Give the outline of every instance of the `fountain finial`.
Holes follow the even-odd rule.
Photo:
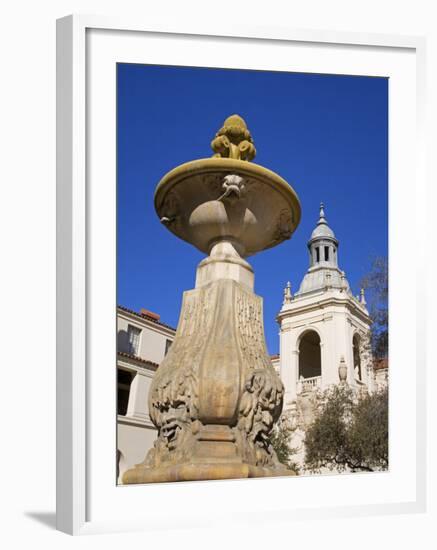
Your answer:
[[[247,161],[251,160],[256,156],[256,151],[251,134],[247,127],[246,123],[242,117],[237,114],[228,117],[225,121],[221,129],[217,132],[215,137],[210,144],[214,152],[214,157],[228,158]]]

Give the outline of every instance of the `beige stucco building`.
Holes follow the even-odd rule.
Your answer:
[[[151,448],[156,437],[156,430],[150,419],[147,402],[150,384],[155,372],[168,350],[174,338],[175,329],[160,321],[160,316],[152,312],[143,309],[138,313],[123,307],[118,307],[117,316],[117,386],[117,444],[119,479],[125,470],[142,461],[146,454],[147,450]]]

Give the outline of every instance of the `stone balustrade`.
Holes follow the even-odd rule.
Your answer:
[[[297,383],[297,393],[301,393],[314,390],[314,389],[321,388],[322,378],[321,376],[315,376],[317,377],[301,378]]]

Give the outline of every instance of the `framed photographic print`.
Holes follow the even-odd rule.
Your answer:
[[[424,42],[418,38],[264,29],[173,29],[91,17],[72,16],[58,21],[58,318],[57,447],[58,529],[74,534],[107,530],[167,527],[207,525],[209,521],[316,517],[423,510],[425,505],[424,360],[416,266],[421,264],[416,207],[423,199],[421,140]]]

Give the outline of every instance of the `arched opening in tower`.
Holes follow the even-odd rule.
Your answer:
[[[302,337],[299,344],[299,378],[307,379],[321,376],[321,341],[317,332],[310,330],[305,333]]]
[[[353,335],[353,358],[354,364],[355,378],[361,381],[362,379],[361,361],[360,346],[360,338],[358,334]]]

